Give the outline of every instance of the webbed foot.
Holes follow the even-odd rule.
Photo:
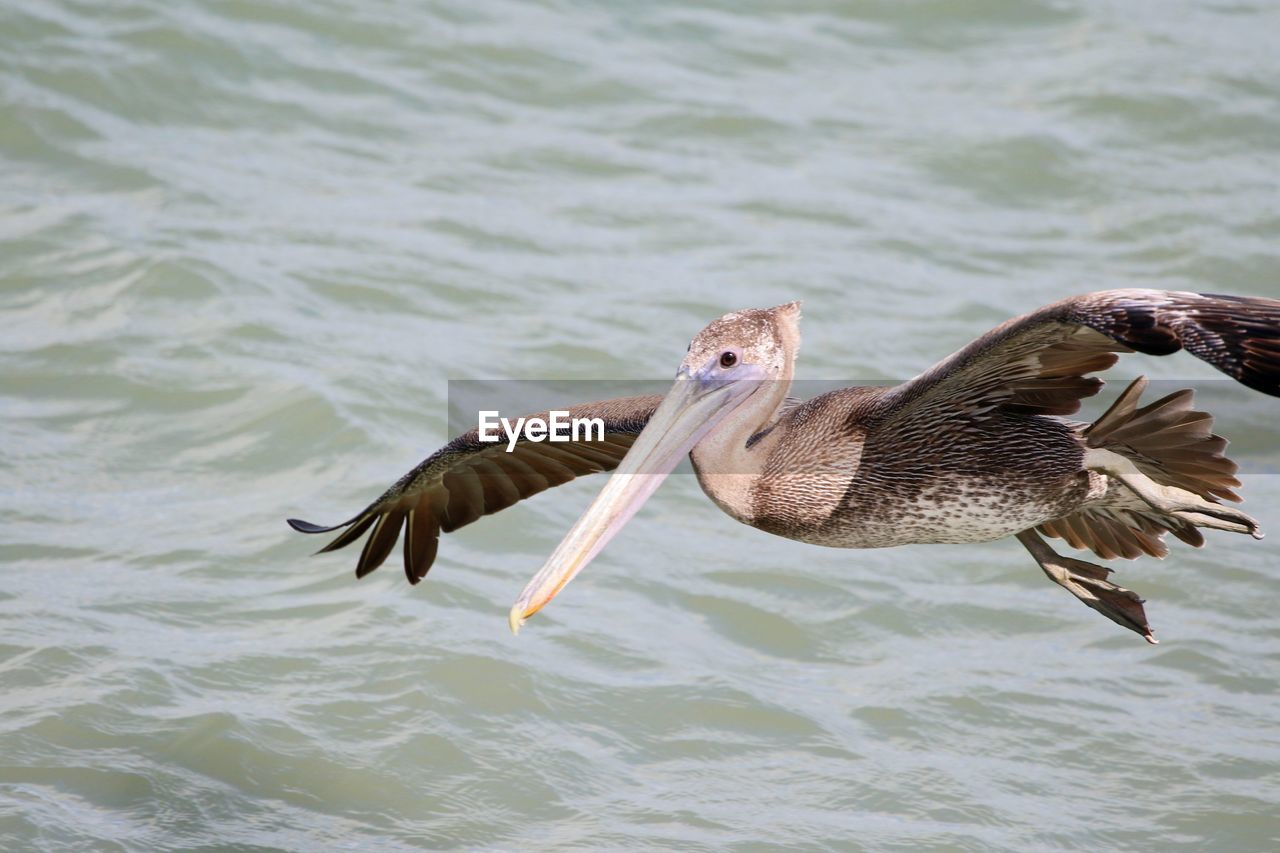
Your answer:
[[[1151,644],[1157,644],[1143,608],[1144,600],[1133,591],[1119,586],[1107,580],[1111,570],[1099,565],[1057,554],[1034,531],[1029,530],[1017,534],[1017,538],[1030,552],[1047,576],[1088,606],[1116,623],[1141,635]]]

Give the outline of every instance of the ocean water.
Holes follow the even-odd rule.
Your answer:
[[[791,543],[733,523],[686,477],[674,476],[597,561],[517,638],[506,631],[506,608],[603,482],[588,477],[445,537],[428,581],[410,588],[395,563],[356,583],[353,550],[311,558],[317,542],[287,530],[283,518],[345,519],[448,437],[449,380],[668,378],[702,325],[729,310],[804,299],[801,378],[850,382],[908,378],[1005,318],[1074,292],[1144,286],[1280,296],[1280,5],[1273,2],[1080,2],[1041,0],[714,2],[26,2],[0,8],[0,845],[3,849],[647,849],[1274,850],[1280,843],[1280,402],[1211,382],[1215,410],[1243,465],[1247,505],[1273,539],[1210,534],[1209,547],[1117,565],[1120,581],[1142,592],[1162,645],[1150,647],[1052,587],[1016,542],[840,552]],[[1114,375],[1200,383],[1214,371],[1184,356],[1123,361]]]

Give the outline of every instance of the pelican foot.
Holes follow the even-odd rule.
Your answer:
[[[1133,591],[1119,586],[1106,580],[1112,570],[1099,565],[1057,554],[1031,529],[1016,535],[1018,539],[1028,550],[1049,579],[1061,586],[1085,604],[1118,624],[1139,634],[1152,645],[1158,643],[1147,620],[1143,606],[1144,600]]]
[[[1214,529],[1237,533],[1247,533],[1257,540],[1265,537],[1255,520],[1246,516],[1244,521],[1238,521],[1217,516],[1212,516],[1201,511],[1175,511],[1173,515],[1195,526],[1210,529]]]

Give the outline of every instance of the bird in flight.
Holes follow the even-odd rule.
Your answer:
[[[583,474],[614,471],[598,496],[525,588],[508,614],[513,632],[552,600],[601,550],[687,454],[703,490],[719,508],[742,523],[782,537],[833,548],[877,548],[916,543],[970,543],[1014,536],[1051,580],[1103,615],[1155,643],[1140,596],[1108,580],[1110,568],[1056,553],[1042,537],[1056,538],[1104,559],[1167,555],[1166,534],[1200,548],[1203,528],[1263,537],[1256,520],[1222,501],[1239,501],[1235,464],[1223,455],[1227,441],[1212,433],[1213,416],[1195,409],[1191,389],[1139,405],[1147,380],[1139,378],[1091,425],[1065,419],[1104,384],[1091,374],[1111,367],[1121,352],[1168,355],[1183,349],[1250,388],[1280,397],[1280,301],[1263,298],[1133,289],[1096,292],[1065,299],[1001,324],[918,376],[893,387],[845,387],[802,402],[789,395],[800,338],[800,303],[726,313],[694,336],[669,393],[585,403],[567,408],[569,417],[601,422],[602,428],[558,443],[521,438],[494,443],[473,430],[448,442],[348,521],[328,527],[290,518],[293,529],[310,534],[340,532],[321,552],[342,548],[367,535],[355,572],[362,578],[384,562],[404,529],[403,565],[410,584],[424,579],[437,554],[439,536]]]

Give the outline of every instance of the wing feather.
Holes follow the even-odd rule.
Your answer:
[[[395,545],[406,513],[397,506],[393,506],[378,518],[360,556],[356,572],[358,578],[367,575],[383,563]]]
[[[500,511],[528,497],[581,476],[615,469],[662,399],[661,394],[601,401],[568,408],[571,417],[599,417],[606,425],[603,441],[530,442],[522,438],[508,454],[506,443],[482,443],[474,430],[455,439],[418,465],[361,512],[344,523],[327,527],[296,519],[287,521],[298,532],[313,534],[343,531],[318,553],[323,553],[350,545],[372,528],[357,563],[357,578],[370,573],[387,559],[404,527],[404,567],[409,583],[417,583],[427,574],[436,557],[440,532],[451,532],[486,515]],[[529,416],[547,418],[548,411]]]
[[[435,559],[438,547],[440,528],[439,520],[436,514],[432,512],[429,501],[420,499],[417,505],[409,512],[406,525],[406,539],[404,551],[406,577],[411,584],[415,584],[425,577]]]
[[[1256,297],[1241,297],[1154,290],[1112,290],[1069,298],[1006,322],[923,373],[884,395],[883,417],[980,417],[998,408],[1030,414],[1067,415],[1079,410],[1080,400],[1097,392],[1103,381],[1085,375],[1111,367],[1119,353],[1136,351],[1154,355],[1166,355],[1184,349],[1249,387],[1280,397],[1280,301]]]

